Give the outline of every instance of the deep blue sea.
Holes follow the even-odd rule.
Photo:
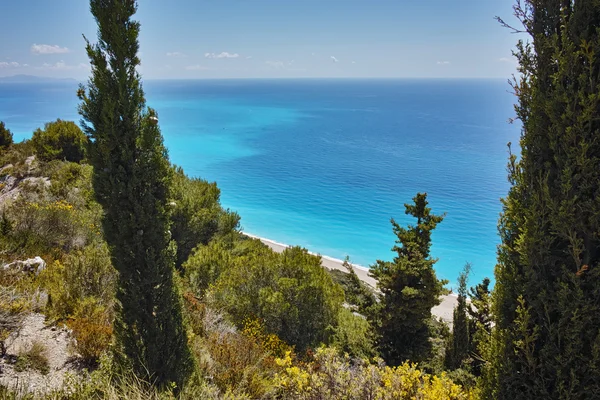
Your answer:
[[[148,105],[156,109],[172,162],[182,166],[188,174],[217,182],[222,191],[222,204],[240,213],[244,231],[280,242],[299,245],[334,258],[350,257],[352,262],[366,266],[378,259],[391,260],[395,237],[389,221],[391,217],[404,224],[412,221],[404,213],[404,206],[418,191],[427,192],[433,212],[448,214],[433,235],[432,255],[440,259],[436,266],[438,276],[454,282],[466,261],[473,263],[472,285],[487,276],[492,279],[499,239],[496,228],[501,206],[499,198],[506,195],[509,186],[506,178],[507,142],[518,142],[519,128],[506,122],[514,115],[512,104],[515,100],[505,80],[251,80],[145,81]],[[0,84],[0,117],[18,140],[30,137],[33,130],[56,118],[77,120],[76,83],[53,82],[25,84]]]

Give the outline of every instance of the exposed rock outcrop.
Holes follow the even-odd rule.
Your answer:
[[[37,275],[46,268],[46,263],[41,257],[37,256],[23,261],[17,261],[7,264],[2,267],[3,270],[9,270],[18,271],[26,273],[34,273]]]

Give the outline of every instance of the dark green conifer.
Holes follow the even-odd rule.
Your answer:
[[[471,301],[467,309],[469,316],[469,334],[470,344],[469,346],[470,356],[472,360],[471,371],[477,377],[481,375],[481,371],[485,361],[485,347],[489,342],[491,332],[492,328],[491,323],[491,295],[489,287],[490,283],[490,278],[484,278],[482,283],[470,288],[469,296]]]
[[[0,150],[4,149],[11,145],[13,142],[13,136],[10,130],[5,127],[5,123],[2,121],[0,121]]]
[[[417,224],[403,228],[392,218],[393,231],[398,238],[393,249],[397,254],[392,263],[378,260],[371,270],[372,276],[378,280],[378,287],[381,292],[380,310],[374,317],[374,325],[379,327],[379,346],[386,362],[395,366],[408,359],[414,362],[423,361],[430,356],[430,324],[432,307],[439,304],[445,282],[437,279],[433,266],[438,259],[430,258],[431,233],[444,217],[432,214],[424,193],[419,193],[413,198],[414,204],[405,204],[406,213],[417,219]]]
[[[82,101],[80,108],[85,130],[91,139],[89,158],[94,167],[93,183],[96,197],[104,209],[103,225],[104,235],[110,247],[113,264],[119,273],[117,296],[118,304],[115,324],[116,358],[122,368],[131,368],[140,377],[161,386],[172,382],[182,384],[191,369],[191,358],[184,330],[180,298],[174,279],[174,248],[169,230],[169,204],[172,173],[158,125],[156,112],[146,106],[139,74],[136,70],[140,63],[137,53],[140,24],[131,19],[138,7],[135,0],[90,0],[91,11],[98,25],[98,44],[87,43],[87,52],[91,62],[92,75],[87,86],[79,89],[78,95]]]
[[[530,35],[530,42],[519,41],[516,53],[520,75],[514,86],[519,102],[515,110],[522,124],[521,159],[511,156],[509,170],[512,187],[504,203],[500,226],[502,242],[499,252],[493,303],[494,327],[488,361],[484,370],[484,398],[503,399],[583,399],[600,398],[600,109],[600,2],[588,0],[522,0],[515,5],[516,14],[523,24],[523,31]]]
[[[453,312],[453,323],[450,344],[446,357],[446,367],[450,369],[457,369],[462,367],[464,362],[470,357],[470,321],[467,314],[468,307],[467,304],[467,281],[471,268],[471,264],[467,263],[462,271],[459,275],[458,282],[458,292],[457,305]]]

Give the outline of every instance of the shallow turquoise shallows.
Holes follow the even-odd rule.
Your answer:
[[[439,276],[454,282],[466,261],[473,263],[472,285],[487,276],[492,278],[499,241],[496,226],[501,207],[500,198],[506,195],[509,186],[506,178],[507,142],[518,142],[519,128],[506,122],[514,115],[508,84],[502,80],[215,80],[211,81],[149,81],[145,83],[148,105],[156,109],[172,162],[183,167],[188,174],[217,182],[222,191],[222,204],[241,213],[244,231],[280,242],[300,245],[333,258],[349,256],[354,263],[368,266],[377,259],[390,260],[395,239],[389,221],[392,216],[403,225],[412,221],[404,213],[404,206],[418,191],[427,192],[433,212],[448,214],[433,235],[432,255],[440,259],[436,267]],[[0,117],[18,140],[29,137],[35,128],[57,118],[78,120],[74,83],[0,84]]]

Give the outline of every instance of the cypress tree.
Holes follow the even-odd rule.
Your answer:
[[[91,62],[92,74],[86,87],[80,87],[78,94],[81,100],[80,111],[85,131],[91,140],[89,157],[94,167],[93,184],[96,197],[104,209],[103,224],[104,235],[111,251],[112,262],[119,274],[117,297],[117,315],[114,325],[116,344],[115,358],[123,369],[131,369],[140,377],[161,386],[171,383],[182,384],[192,366],[184,328],[179,294],[174,279],[174,246],[170,238],[170,216],[168,203],[172,172],[157,121],[156,112],[146,106],[139,74],[136,70],[140,63],[137,53],[140,23],[131,19],[138,7],[135,0],[90,0],[91,11],[98,25],[98,44],[91,44],[87,41],[87,52]]]
[[[458,292],[457,305],[453,312],[453,328],[449,347],[446,360],[446,367],[450,369],[456,369],[461,368],[463,362],[467,360],[470,354],[470,322],[467,313],[467,281],[471,268],[471,264],[467,263],[462,271],[459,275],[458,282]]]
[[[470,288],[469,296],[471,301],[468,305],[467,310],[469,317],[469,340],[470,338],[469,348],[470,356],[472,360],[471,371],[476,377],[481,376],[481,372],[485,361],[484,354],[485,347],[489,341],[491,330],[491,295],[489,287],[490,283],[490,278],[484,278],[482,283]]]
[[[430,258],[431,233],[444,217],[432,214],[424,193],[419,193],[413,198],[414,204],[405,204],[405,213],[417,218],[417,224],[403,228],[393,218],[391,221],[394,233],[397,237],[396,244],[392,249],[397,255],[392,262],[377,260],[370,273],[377,280],[381,295],[380,309],[375,316],[374,325],[379,327],[379,347],[387,364],[397,365],[408,359],[414,362],[426,360],[430,355],[430,330],[431,308],[439,304],[445,281],[438,280],[433,267],[437,259]]]
[[[579,399],[600,398],[600,165],[600,30],[600,2],[591,0],[528,0],[516,2],[515,11],[531,41],[519,42],[516,53],[521,75],[514,85],[519,102],[515,108],[522,125],[520,160],[511,154],[508,177],[513,185],[504,203],[500,226],[502,244],[499,249],[493,298],[494,330],[484,375],[484,397],[499,399]]]

